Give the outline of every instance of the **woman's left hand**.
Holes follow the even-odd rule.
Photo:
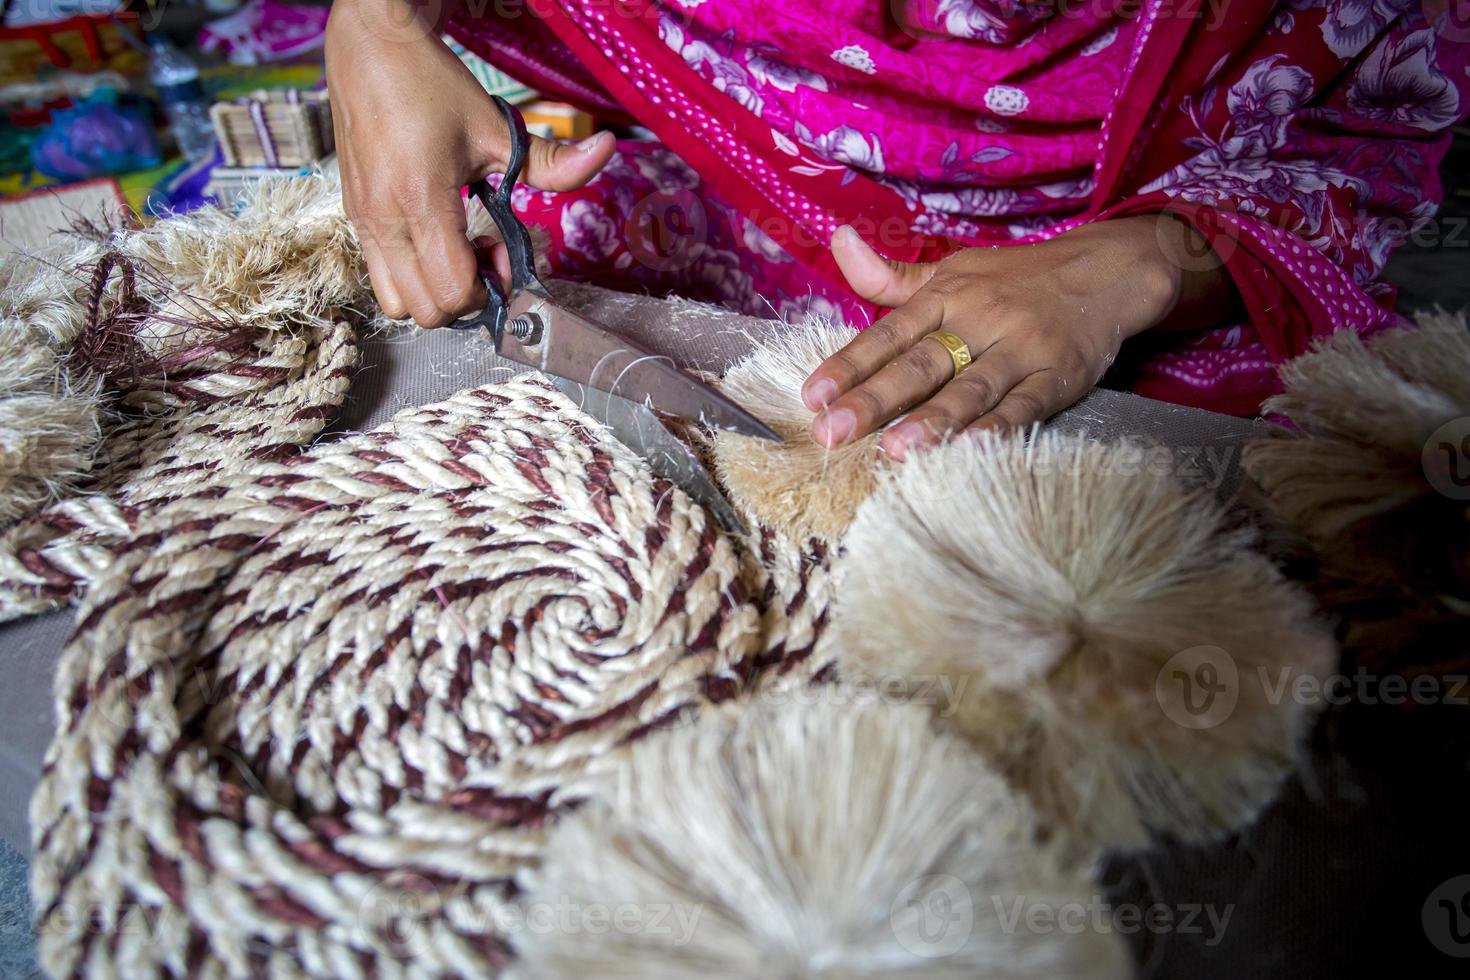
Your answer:
[[[881,259],[849,226],[839,229],[831,242],[835,258],[854,291],[871,302],[894,308],[815,370],[802,388],[803,401],[818,414],[813,430],[816,441],[830,448],[867,435],[906,411],[909,416],[884,435],[881,446],[895,458],[961,430],[1023,426],[1043,420],[1080,399],[1101,379],[1125,340],[1166,320],[1190,285],[1178,257],[1190,253],[1197,262],[1201,238],[1180,220],[1165,215],[1094,222],[1035,245],[964,249],[934,264],[904,264]],[[975,362],[957,376],[946,347],[926,336],[941,329],[957,335],[968,345]]]

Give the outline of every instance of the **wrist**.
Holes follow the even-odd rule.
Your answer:
[[[1163,330],[1199,331],[1244,319],[1243,305],[1225,264],[1204,234],[1182,217],[1174,214],[1156,215],[1160,253],[1163,262],[1170,267],[1176,284],[1174,296],[1167,310],[1154,327]]]
[[[1112,219],[1084,227],[1094,234],[1107,237],[1109,258],[1105,273],[1124,291],[1122,300],[1133,313],[1120,326],[1126,338],[1151,330],[1178,331],[1200,331],[1242,319],[1241,304],[1229,274],[1203,234],[1181,217],[1171,214],[1152,214]]]
[[[414,0],[335,0],[331,7],[325,35],[327,46],[341,48],[344,42],[354,46],[371,45],[376,42],[405,43],[438,37],[445,29],[449,21],[463,6],[463,0],[434,0],[422,4]]]
[[[1184,270],[1177,258],[1181,230],[1174,219],[1158,214],[1109,219],[1081,226],[1067,235],[1090,240],[1091,275],[1099,281],[1109,306],[1115,313],[1110,319],[1125,340],[1157,327],[1173,314],[1185,292]]]
[[[1137,222],[1140,233],[1137,261],[1137,287],[1142,308],[1149,314],[1139,332],[1155,328],[1168,319],[1177,308],[1185,290],[1185,269],[1180,260],[1186,236],[1191,230],[1170,216],[1154,215],[1128,219]]]

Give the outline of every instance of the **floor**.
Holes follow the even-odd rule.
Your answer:
[[[4,841],[0,839],[0,980],[14,980],[41,976],[34,960],[34,946],[30,923],[31,918],[27,884],[27,865],[24,859]]]
[[[1453,310],[1470,306],[1470,132],[1462,130],[1455,147],[1445,161],[1446,201],[1438,221],[1417,242],[1401,249],[1390,263],[1385,276],[1399,287],[1400,309],[1411,310],[1440,305]],[[0,980],[18,980],[40,975],[35,965],[27,885],[27,867],[24,858],[0,839]],[[1183,882],[1159,868],[1149,868],[1145,862],[1126,862],[1113,868],[1109,892],[1157,891]],[[1330,842],[1322,847],[1336,851],[1335,860],[1313,861],[1313,870],[1288,883],[1275,874],[1270,877],[1289,890],[1305,885],[1308,893],[1323,890],[1323,868],[1339,868],[1344,875],[1352,870],[1342,863],[1349,854],[1373,853],[1372,840],[1351,841],[1355,846],[1340,845],[1329,834]],[[1232,939],[1257,946],[1260,966],[1280,975],[1297,972],[1271,956],[1283,955],[1285,951],[1260,935],[1248,938],[1237,933]],[[1402,872],[1406,869],[1368,869],[1367,875],[1353,874],[1351,884],[1345,881],[1338,887],[1361,889],[1365,895],[1380,891],[1383,881],[1375,871]],[[1329,939],[1326,949],[1317,951],[1319,965],[1335,952],[1340,956],[1358,945],[1352,942],[1332,944]],[[1448,802],[1452,809],[1468,803],[1464,796],[1452,800],[1440,799],[1416,801],[1437,811]],[[1437,858],[1427,854],[1416,870],[1427,871],[1449,855],[1441,849]],[[1324,936],[1345,938],[1341,924],[1322,931]],[[1267,818],[1259,831],[1268,832],[1278,821]],[[1171,871],[1180,872],[1182,865],[1173,861]],[[1145,890],[1140,879],[1149,881],[1154,888]],[[1141,959],[1147,964],[1150,952],[1141,951]],[[1434,840],[1443,849],[1450,840]],[[1413,785],[1422,788],[1428,781],[1418,780]],[[1298,909],[1310,918],[1310,908]],[[1344,963],[1352,972],[1350,955]],[[1304,793],[1298,785],[1291,793]],[[1299,839],[1291,850],[1300,850]]]

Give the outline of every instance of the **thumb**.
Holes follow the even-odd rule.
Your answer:
[[[937,265],[930,263],[907,263],[885,259],[872,249],[850,225],[843,225],[834,232],[831,244],[833,256],[849,285],[859,296],[880,306],[897,307],[907,302],[934,274]]]
[[[610,132],[602,131],[573,144],[561,143],[535,136],[531,137],[526,164],[522,177],[525,183],[542,190],[565,191],[584,186],[605,166],[615,151],[616,140]],[[508,159],[509,151],[508,134],[501,145],[506,147],[501,159]]]

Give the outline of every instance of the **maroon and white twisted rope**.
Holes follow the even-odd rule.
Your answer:
[[[112,559],[113,550],[148,513],[171,500],[200,491],[245,461],[277,458],[311,442],[343,404],[359,354],[355,330],[344,322],[294,332],[260,333],[250,356],[230,356],[194,378],[189,398],[162,398],[160,393],[146,393],[146,404],[132,406],[104,439],[92,475],[79,494],[58,501],[5,529],[0,538],[0,620],[40,612],[77,598]],[[195,343],[194,357],[199,364],[212,361],[207,344]]]
[[[515,899],[515,873],[537,859],[549,819],[575,803],[630,743],[738,691],[789,643],[764,644],[760,610],[747,597],[741,558],[703,512],[543,382],[524,380],[465,392],[443,403],[404,412],[386,427],[286,459],[241,465],[232,477],[181,489],[143,521],[87,595],[57,680],[58,729],[32,809],[36,858],[32,881],[44,966],[54,974],[240,974],[263,971],[328,976],[482,974],[501,967],[509,953],[496,913]],[[800,587],[776,584],[789,634],[806,646],[817,614],[787,611]]]

